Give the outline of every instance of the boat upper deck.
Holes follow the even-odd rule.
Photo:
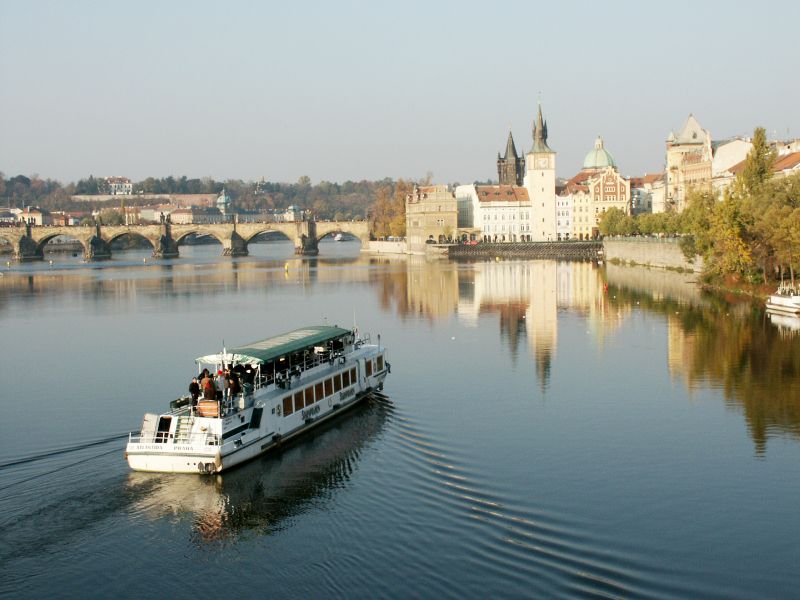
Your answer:
[[[309,326],[237,347],[225,352],[227,361],[242,364],[264,364],[285,356],[289,356],[315,346],[325,346],[341,341],[341,347],[345,345],[344,338],[350,338],[348,343],[353,343],[355,337],[352,331],[335,326],[318,325]],[[219,355],[209,355],[197,358],[197,363],[217,363]]]

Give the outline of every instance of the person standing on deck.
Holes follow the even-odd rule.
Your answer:
[[[197,379],[198,378],[194,377],[189,385],[189,390],[191,397],[191,407],[193,411],[197,405],[198,398],[201,390]]]
[[[222,370],[218,370],[216,377],[214,379],[214,385],[216,389],[216,398],[222,401],[225,387],[225,380],[224,375]]]
[[[205,377],[202,380],[201,385],[203,392],[204,399],[210,400],[214,400],[216,397],[214,383],[209,373],[206,373]]]

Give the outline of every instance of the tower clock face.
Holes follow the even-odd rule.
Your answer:
[[[538,165],[543,168],[547,167],[548,165],[548,160],[546,157],[542,157],[538,159]]]

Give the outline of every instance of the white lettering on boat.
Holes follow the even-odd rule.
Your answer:
[[[304,420],[309,418],[317,414],[321,411],[321,407],[318,405],[302,411],[302,417]]]

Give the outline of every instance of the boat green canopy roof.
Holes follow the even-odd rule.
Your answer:
[[[308,347],[321,345],[351,333],[352,331],[335,326],[309,326],[266,339],[250,343],[244,346],[228,349],[226,355],[238,355],[235,362],[250,363],[259,362],[264,363],[282,356],[293,353]]]

